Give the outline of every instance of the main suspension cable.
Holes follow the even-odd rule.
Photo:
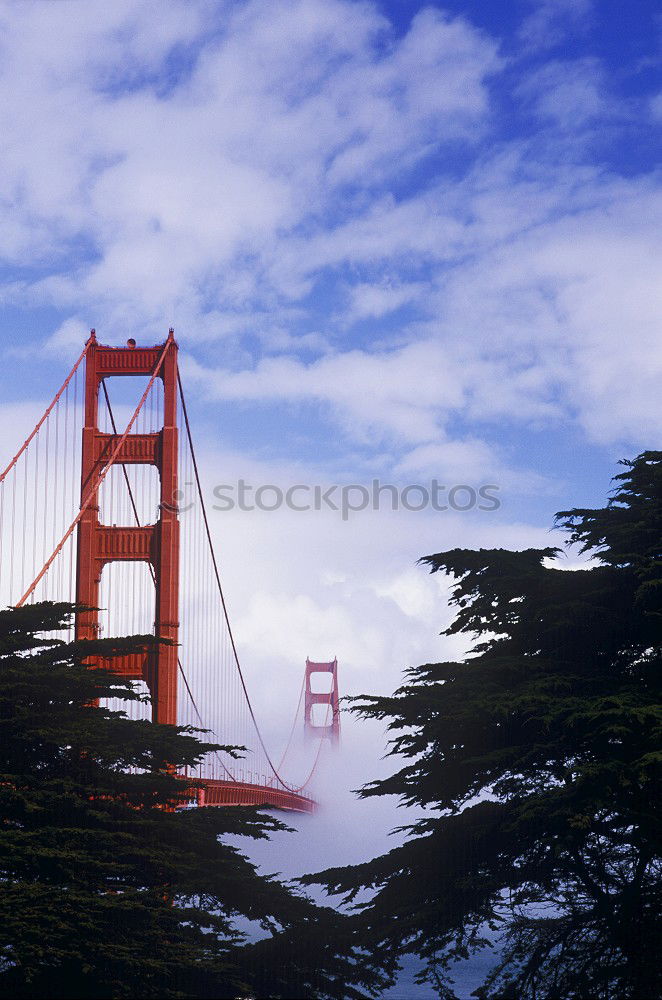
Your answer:
[[[29,436],[15,455],[8,465],[0,475],[0,483],[2,483],[8,474],[16,464],[37,434],[64,393],[86,354],[90,345],[94,341],[91,336],[86,343],[82,352],[62,385],[49,406]]]
[[[179,670],[191,703],[202,728],[206,728],[204,721],[192,692],[179,655],[177,661]],[[137,527],[142,527],[133,491],[128,474],[125,463],[121,463],[125,482]],[[108,414],[113,432],[117,436],[117,428],[105,380],[102,378],[101,382]],[[228,769],[222,760],[218,760],[230,779],[236,783],[236,779]],[[150,561],[148,565],[154,586],[156,587],[156,578],[154,568]],[[218,734],[214,732],[213,735],[219,738]]]
[[[97,494],[98,488],[111,468],[114,464],[127,437],[136,420],[149,393],[160,372],[169,344],[166,342],[150,380],[126,428],[118,442],[108,462],[100,472],[95,484],[91,487],[82,503],[79,511],[67,530],[38,575],[16,605],[16,607],[21,607],[33,592],[40,581],[48,570]]]
[[[210,529],[193,442],[181,378],[178,371],[177,378],[180,397],[192,462],[198,497],[201,507],[206,536],[209,547],[215,578],[233,655],[248,709],[261,747],[267,761],[274,775],[285,789],[295,794],[301,792],[311,781],[320,756],[323,737],[320,737],[320,746],[312,769],[305,782],[298,787],[294,787],[285,782],[273,762],[263,739],[253,708],[247,688],[236,645],[230,621]]]
[[[278,771],[282,768],[290,748],[295,731],[303,698],[306,680],[305,673],[301,684],[297,706],[293,721],[285,748],[281,756],[278,766]]]

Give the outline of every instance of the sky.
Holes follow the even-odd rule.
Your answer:
[[[662,17],[656,4],[637,0],[450,0],[446,3],[291,0],[128,2],[21,0],[0,6],[0,306],[0,445],[8,457],[29,416],[43,408],[78,354],[91,326],[104,344],[157,343],[174,327],[207,496],[220,484],[396,484],[498,486],[499,510],[361,510],[344,519],[335,511],[211,511],[232,619],[258,713],[272,742],[286,739],[305,660],[338,657],[341,694],[390,693],[410,664],[462,655],[462,645],[438,635],[450,618],[447,584],[416,566],[419,556],[453,547],[555,545],[562,540],[551,529],[555,510],[603,503],[620,459],[657,446],[662,418],[659,402],[662,220],[659,161],[662,148]],[[391,803],[356,804],[348,790],[386,770],[383,731],[345,718],[341,755],[328,761],[319,820],[279,860],[289,869],[360,858],[385,845],[386,830],[402,819]]]

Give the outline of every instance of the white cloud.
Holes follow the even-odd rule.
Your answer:
[[[216,420],[216,403],[246,404],[263,417],[275,451],[288,454],[277,408],[313,403],[333,425],[337,450],[317,460],[260,461],[250,439],[242,452],[217,452],[208,440],[198,443],[206,488],[242,475],[256,482],[328,482],[332,475],[371,480],[374,469],[404,476],[498,483],[510,491],[554,494],[560,484],[522,448],[504,445],[505,429],[577,428],[593,442],[647,444],[659,433],[661,205],[658,176],[622,176],[587,158],[588,137],[622,114],[599,64],[588,59],[541,64],[530,57],[585,27],[592,7],[589,2],[537,2],[522,28],[526,59],[511,58],[504,78],[496,40],[432,7],[418,12],[400,38],[375,4],[329,0],[101,4],[18,4],[3,8],[0,98],[3,157],[0,166],[0,257],[10,270],[2,302],[56,309],[47,361],[75,354],[92,324],[103,340],[158,339],[173,322],[181,339],[184,379]],[[230,604],[256,708],[276,741],[294,704],[306,656],[340,656],[342,692],[390,692],[407,664],[462,654],[462,643],[438,638],[449,617],[444,584],[414,566],[419,555],[451,547],[550,545],[547,526],[455,514],[364,512],[344,524],[337,515],[243,514],[211,514]],[[351,753],[341,760],[342,781],[357,784],[375,774],[382,734],[347,723]],[[534,111],[535,131],[516,139],[501,117],[503,89],[514,79],[512,98]],[[33,403],[2,408],[5,452],[19,442],[40,409]],[[290,456],[308,431],[302,419]],[[654,116],[662,107],[659,95],[648,104]]]
[[[415,475],[443,480],[448,489],[451,485],[465,483],[476,489],[483,485],[494,484],[501,491],[507,493],[517,492],[521,494],[549,493],[559,486],[552,477],[532,470],[513,467],[512,460],[500,449],[483,440],[474,437],[441,441],[420,445],[407,452],[394,468],[398,475],[411,477]]]
[[[454,547],[550,545],[548,529],[524,524],[509,524],[487,512],[476,517],[450,512],[396,512],[386,509],[359,512],[344,523],[337,512],[210,512],[211,525],[221,559],[224,582],[242,658],[261,718],[273,718],[274,737],[283,731],[282,720],[293,709],[306,656],[321,660],[336,654],[342,667],[343,694],[371,691],[387,693],[398,684],[404,666],[438,657],[461,655],[466,640],[442,641],[437,633],[450,621],[445,581],[414,565],[421,555]],[[202,459],[211,485],[214,468],[228,476],[232,460],[223,453],[206,453]],[[279,482],[284,470],[266,463],[244,475],[252,482]],[[297,481],[315,482],[315,471],[299,472]]]
[[[619,111],[612,96],[607,96],[607,84],[599,62],[591,57],[573,60],[548,62],[529,76],[519,89],[518,96],[531,103],[534,111],[540,118],[551,121],[565,131],[575,142],[582,138],[582,131],[588,124],[604,124],[605,119],[615,118]]]
[[[553,182],[542,174],[521,182],[521,161],[491,164],[465,184],[461,202],[472,221],[461,232],[464,248],[453,261],[440,261],[427,285],[386,286],[361,282],[354,286],[358,312],[385,309],[407,297],[427,318],[408,327],[409,343],[395,343],[392,347],[339,351],[309,362],[292,357],[270,358],[236,371],[190,368],[218,399],[289,402],[314,399],[326,406],[351,439],[395,440],[404,445],[443,444],[449,416],[456,414],[494,426],[501,418],[530,427],[576,421],[593,441],[643,447],[661,431],[657,387],[662,361],[659,320],[661,305],[656,262],[659,258],[662,203],[655,178],[617,179],[587,169],[565,169]],[[399,231],[401,251],[409,254],[422,233],[408,213],[422,211],[421,198],[385,211],[382,224],[366,237],[365,251],[357,234],[366,220],[354,220],[352,237],[320,236],[309,252],[310,267],[340,251],[355,262],[370,251],[388,261]],[[441,257],[449,246],[439,237],[436,250]],[[384,239],[392,224],[394,237],[384,249]]]
[[[594,6],[594,0],[529,0],[529,5],[533,8],[520,27],[520,39],[530,48],[536,50],[544,50],[559,44],[567,37],[585,30],[589,23]]]
[[[267,4],[257,1],[245,4],[173,3],[159,19],[154,4],[89,5],[72,19],[68,3],[4,10],[5,52],[0,79],[6,152],[0,171],[7,209],[0,231],[5,261],[26,265],[2,290],[6,301],[59,305],[66,318],[49,345],[63,352],[91,324],[107,339],[156,338],[173,322],[185,346],[200,345],[198,372],[220,399],[320,402],[342,428],[349,442],[449,447],[446,427],[452,414],[493,424],[503,419],[530,425],[577,419],[594,440],[639,439],[657,430],[657,222],[655,183],[635,177],[624,181],[581,164],[558,165],[553,146],[510,141],[475,159],[471,146],[491,129],[489,91],[500,63],[496,44],[463,21],[430,9],[420,10],[401,39],[372,4],[314,0]],[[585,59],[569,64],[552,62],[520,75],[519,94],[528,93],[540,114],[571,137],[613,113],[597,62]],[[413,163],[465,143],[465,169],[396,191]],[[587,16],[591,5],[557,3],[538,3],[531,17],[547,28]],[[338,281],[327,319],[314,312],[305,298],[320,280]],[[396,309],[413,309],[417,322],[388,328]],[[351,347],[353,322],[373,325],[359,348]],[[254,339],[266,355],[256,365]],[[466,433],[456,444],[470,449]],[[29,264],[40,265],[32,282]]]
[[[385,436],[408,442],[432,440],[438,435],[437,415],[440,408],[453,408],[461,405],[463,391],[456,362],[435,342],[411,343],[398,350],[377,353],[358,350],[327,356],[307,364],[291,358],[266,358],[255,369],[231,373],[226,371],[211,372],[188,362],[187,375],[195,378],[210,391],[212,398],[227,400],[252,400],[256,402],[316,400],[331,408],[341,423],[355,435]]]
[[[382,317],[420,298],[425,293],[426,285],[422,283],[404,283],[398,284],[382,282],[378,284],[360,283],[350,288],[350,305],[344,317],[344,322],[350,324],[358,320]]]
[[[49,269],[66,273],[42,289],[60,301],[94,302],[112,328],[130,306],[136,323],[151,322],[192,302],[199,311],[254,295],[257,274],[244,260],[276,255],[282,235],[338,205],[338,185],[375,183],[379,176],[393,175],[441,143],[473,136],[488,107],[483,77],[498,66],[494,46],[462,21],[452,21],[429,9],[417,14],[406,37],[396,41],[372,5],[301,0],[295,4],[255,2],[218,9],[221,30],[201,44],[211,15],[208,4],[175,4],[154,31],[155,5],[122,5],[97,17],[94,3],[81,18],[71,18],[67,4],[35,9],[27,18],[6,11],[7,52],[3,127],[7,148],[1,181],[12,197],[12,226],[4,227],[5,257],[26,262],[36,257],[46,264],[55,252],[66,265]],[[189,71],[172,85],[173,47],[202,46]],[[92,259],[73,276],[65,252],[81,240],[92,250]],[[45,37],[58,39],[42,60]],[[21,100],[16,102],[15,81],[21,80]]]
[[[662,202],[654,177],[628,181],[595,177],[590,187],[590,203],[576,206],[563,217],[545,220],[455,273],[444,287],[446,323],[463,337],[486,331],[480,342],[488,373],[481,396],[472,400],[473,412],[484,419],[499,412],[536,418],[527,401],[540,406],[539,414],[578,420],[590,437],[601,442],[631,442],[644,447],[662,428],[654,385],[662,365],[660,334],[660,296],[656,262],[661,251],[659,230]]]

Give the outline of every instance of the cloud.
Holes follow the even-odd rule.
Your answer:
[[[386,310],[397,302],[410,301],[423,318],[398,327],[399,343],[336,351],[308,361],[293,357],[269,358],[232,370],[190,365],[189,375],[198,378],[214,398],[290,404],[308,400],[322,404],[351,440],[397,441],[401,446],[442,443],[450,420],[458,414],[496,428],[500,420],[530,428],[576,422],[592,441],[642,447],[661,431],[656,388],[662,362],[660,343],[660,298],[655,261],[659,258],[661,201],[655,176],[623,180],[586,167],[562,169],[552,183],[543,169],[522,180],[523,162],[517,159],[487,164],[454,195],[471,219],[463,228],[456,224],[458,250],[452,261],[440,261],[426,284],[404,283],[404,287],[361,282],[354,286],[358,312]],[[392,261],[384,242],[391,227],[400,230],[400,251],[409,254],[422,232],[409,222],[422,199],[416,198],[406,205],[384,209],[382,224],[374,229],[373,255]],[[359,238],[339,239],[333,231],[312,246],[309,263],[313,267],[322,254],[328,262],[338,246],[356,265],[368,251]],[[436,244],[439,258],[451,250],[441,237]],[[351,223],[358,235],[366,220]]]
[[[536,418],[535,408],[527,408],[527,399],[540,406],[538,418],[548,405],[547,419],[575,419],[593,440],[601,442],[631,442],[643,446],[660,432],[661,424],[653,386],[662,365],[660,342],[660,296],[655,264],[660,252],[659,224],[662,201],[655,176],[629,180],[595,175],[578,198],[571,192],[567,213],[544,219],[454,274],[444,287],[446,323],[462,335],[475,336],[477,331],[490,331],[481,337],[483,358],[488,360],[485,391],[471,401],[475,417],[489,418],[501,411],[524,418]],[[493,378],[500,369],[504,378]]]
[[[6,11],[7,53],[3,130],[9,151],[3,162],[2,188],[12,193],[12,226],[4,227],[4,259],[28,264],[37,259],[48,272],[40,293],[62,304],[95,302],[112,329],[131,306],[135,322],[150,323],[189,302],[200,312],[255,296],[260,259],[275,255],[281,236],[338,208],[348,186],[373,186],[407,168],[439,145],[462,138],[472,142],[487,110],[486,74],[498,68],[494,45],[465,23],[428,9],[414,16],[409,32],[398,41],[372,5],[301,0],[293,3],[225,5],[212,26],[208,4],[173,4],[158,31],[153,31],[154,5],[119,5],[112,12],[72,19],[65,3],[25,18]],[[59,41],[41,58],[48,29]],[[79,260],[75,275],[71,269],[71,253]],[[19,102],[14,89],[17,78],[22,81]]]
[[[576,141],[581,138],[585,127],[599,122],[603,127],[606,120],[612,119],[623,113],[611,95],[607,97],[608,89],[601,65],[597,59],[586,57],[580,59],[548,62],[528,77],[518,90],[518,96],[529,103],[534,113],[540,118],[556,125]]]
[[[393,446],[396,464],[421,445],[449,449],[449,428],[456,417],[485,424],[474,437],[488,446],[502,420],[528,427],[576,421],[594,441],[639,440],[657,430],[656,276],[650,263],[658,252],[655,179],[621,177],[587,161],[581,137],[621,114],[595,58],[539,62],[515,73],[514,95],[539,117],[532,137],[495,140],[500,124],[493,99],[503,64],[496,43],[465,20],[421,8],[400,37],[372,4],[300,0],[292,3],[175,3],[156,21],[154,4],[89,7],[72,19],[67,4],[4,10],[5,52],[0,82],[7,153],[0,168],[5,208],[0,244],[6,265],[21,265],[1,291],[7,304],[56,306],[63,316],[48,344],[51,352],[66,352],[91,324],[108,340],[155,339],[172,323],[197,362],[189,367],[214,399],[289,405],[312,401],[340,427],[348,446]],[[537,3],[526,29],[553,32],[590,15],[590,5],[557,2]],[[471,449],[471,435],[461,432],[455,450]]]
[[[593,0],[529,0],[528,5],[534,9],[524,19],[520,27],[519,36],[521,40],[528,48],[539,51],[554,47],[573,34],[582,33],[589,25],[594,6]]]
[[[234,372],[208,370],[189,362],[186,367],[188,379],[195,378],[215,399],[253,401],[260,405],[270,401],[298,402],[312,400],[326,405],[353,435],[370,435],[412,442],[434,439],[438,433],[437,414],[439,406],[456,407],[461,403],[462,388],[452,359],[445,356],[443,349],[434,342],[412,343],[398,350],[379,352],[353,351],[327,356],[309,363],[290,358],[265,358],[254,369]]]
[[[349,290],[350,298],[350,305],[344,316],[344,321],[348,324],[368,318],[379,318],[397,310],[403,306],[418,300],[425,292],[426,286],[421,283],[388,283],[379,284],[363,283],[356,284]]]
[[[504,454],[502,449],[476,437],[469,437],[441,441],[420,445],[405,453],[394,469],[397,475],[411,477],[415,476],[441,479],[448,484],[466,483],[475,488],[490,483],[496,485],[499,491],[529,495],[539,493],[552,493],[559,486],[552,476],[524,468],[513,468],[512,457]]]
[[[550,511],[568,500],[552,443],[574,441],[581,456],[604,461],[603,447],[646,446],[660,433],[660,177],[610,156],[603,134],[621,139],[627,114],[660,115],[659,94],[623,103],[615,80],[586,48],[573,59],[549,49],[571,38],[576,45],[591,17],[591,3],[543,0],[527,6],[521,33],[504,47],[463,18],[417,4],[406,29],[398,32],[377,4],[339,0],[118,3],[11,4],[1,11],[0,122],[4,142],[0,173],[0,295],[12,330],[12,309],[36,317],[34,332],[14,337],[13,352],[32,352],[36,401],[57,365],[77,355],[91,325],[106,342],[161,340],[170,323],[176,326],[207,496],[218,481],[282,482],[370,481],[374,475],[477,483],[491,480],[520,497],[548,495]],[[449,616],[444,582],[414,567],[419,555],[449,547],[549,545],[550,537],[537,512],[517,522],[506,509],[496,514],[363,512],[345,524],[335,515],[211,513],[213,531],[251,692],[270,739],[277,746],[296,700],[305,656],[340,656],[342,693],[390,692],[408,664],[463,654],[462,642],[438,637]],[[339,863],[370,849],[351,837],[347,789],[378,773],[383,732],[347,722],[347,752],[328,774],[341,808],[330,824]],[[2,407],[5,452],[19,444],[42,404],[33,402]],[[367,825],[380,830],[394,821],[376,806]]]

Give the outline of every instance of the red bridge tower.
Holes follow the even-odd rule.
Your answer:
[[[304,728],[306,736],[329,738],[332,744],[337,744],[339,740],[340,724],[337,666],[337,658],[330,662],[314,662],[307,659],[305,674],[305,705]],[[312,690],[311,676],[316,673],[326,673],[331,675],[331,687],[329,692],[316,692]],[[317,725],[313,722],[312,713],[314,704],[320,704],[328,706],[326,724]]]
[[[98,344],[93,330],[86,358],[85,393],[85,415],[82,441],[81,505],[94,493],[79,522],[76,591],[77,603],[96,610],[99,603],[99,586],[104,565],[114,561],[143,561],[151,564],[155,581],[155,635],[172,641],[146,653],[134,653],[95,662],[130,679],[143,679],[150,689],[153,721],[170,724],[177,724],[177,701],[179,525],[176,503],[178,444],[177,413],[177,346],[171,329],[166,344],[136,349],[134,341],[122,349]],[[117,464],[150,464],[158,469],[160,477],[160,513],[156,523],[142,526],[108,526],[100,524],[98,500],[99,478],[121,440],[121,435],[101,433],[98,426],[98,398],[101,381],[106,376],[152,376],[156,373],[162,379],[164,390],[164,423],[160,432],[148,434],[127,434],[116,458]],[[99,610],[78,612],[76,619],[76,638],[95,639],[99,632]]]

